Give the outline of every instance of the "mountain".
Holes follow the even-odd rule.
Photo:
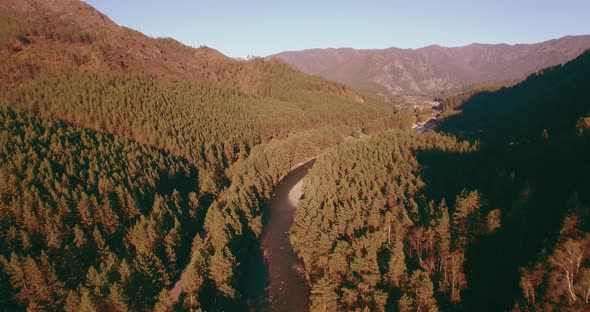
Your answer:
[[[83,2],[72,0],[0,0],[0,234],[0,311],[265,311],[269,302],[283,300],[269,291],[267,277],[276,273],[260,243],[272,217],[269,201],[283,179],[299,165],[316,159],[303,186],[305,194],[296,212],[288,240],[303,262],[294,268],[310,287],[310,310],[433,311],[588,311],[590,222],[589,131],[588,52],[562,66],[545,69],[506,89],[491,84],[445,99],[443,109],[451,111],[437,128],[453,134],[410,131],[411,114],[337,83],[299,71],[281,60],[253,59],[236,61],[209,47],[191,48],[171,39],[152,38],[119,25]]]
[[[232,64],[231,60],[215,50],[206,48],[194,49],[168,38],[151,38],[131,29],[117,25],[104,15],[85,3],[77,0],[52,0],[48,1],[30,0],[8,0],[0,3],[5,20],[2,37],[9,48],[11,56],[23,60],[27,60],[36,67],[52,67],[56,68],[71,67],[82,70],[98,72],[134,72],[163,77],[173,80],[189,79],[214,82],[220,80],[219,73],[224,67]],[[10,36],[18,32],[18,36]]]
[[[311,311],[353,311],[363,309],[376,311],[589,311],[590,243],[590,162],[590,50],[567,63],[540,71],[512,87],[469,95],[459,108],[461,112],[449,117],[434,131],[423,133],[392,131],[341,144],[318,157],[308,175],[291,230],[291,243],[301,260],[312,292],[309,305]]]
[[[453,133],[459,137],[480,141],[481,150],[469,161],[461,157],[440,166],[465,170],[454,179],[434,172],[429,183],[432,187],[434,181],[447,188],[459,181],[469,181],[486,195],[492,205],[502,210],[502,228],[496,235],[473,245],[467,256],[471,272],[468,276],[469,289],[464,294],[470,299],[464,304],[467,311],[497,310],[532,311],[587,311],[589,306],[586,295],[588,288],[586,282],[590,272],[590,256],[587,251],[590,243],[590,200],[587,190],[590,185],[586,177],[590,169],[587,159],[590,155],[590,89],[590,50],[569,62],[539,71],[518,84],[492,92],[484,92],[471,95],[458,108],[459,112],[441,122],[436,130]],[[572,269],[563,263],[576,263],[575,273],[566,278]]]
[[[344,85],[300,72],[282,61],[257,58],[238,62],[209,47],[191,48],[171,39],[152,38],[118,25],[83,2],[71,0],[1,0],[0,9],[0,203],[0,311],[155,311],[189,310],[220,311],[247,310],[245,262],[257,261],[263,266],[265,260],[256,258],[265,205],[275,185],[296,165],[349,138],[409,126],[407,115],[395,111],[391,106],[359,94]]]
[[[16,10],[32,13],[42,11],[50,12],[70,20],[74,21],[78,24],[87,28],[92,27],[98,30],[111,29],[115,28],[118,26],[106,16],[84,2],[77,0],[48,0],[44,1],[32,0],[7,0],[0,3],[0,8]]]
[[[22,75],[23,69],[32,71],[70,68],[86,72],[123,74],[141,74],[170,81],[200,81],[237,89],[251,93],[265,90],[278,72],[287,79],[306,80],[313,80],[343,97],[357,101],[362,101],[360,95],[340,84],[312,78],[279,62],[268,62],[262,66],[255,60],[251,62],[241,62],[226,56],[214,49],[204,46],[197,48],[190,47],[170,38],[152,38],[134,30],[116,24],[106,16],[87,4],[78,0],[5,0],[0,3],[0,12],[4,21],[0,34],[0,45],[5,47],[2,52],[6,55],[0,61],[3,67],[14,66],[14,70],[9,70],[0,74],[0,78],[11,82],[15,73],[22,79],[27,75]],[[20,61],[18,65],[2,63],[12,59]],[[20,83],[18,79],[12,82]]]
[[[441,121],[438,128],[442,131],[455,131],[460,128],[464,136],[475,136],[480,139],[487,138],[496,141],[516,143],[530,137],[539,136],[544,130],[553,135],[562,136],[566,133],[576,132],[575,126],[579,119],[590,112],[590,91],[586,87],[590,81],[586,73],[590,68],[590,49],[573,60],[563,65],[549,67],[532,74],[519,84],[492,92],[483,92],[472,94],[461,104],[454,108],[458,110],[455,115]]]
[[[523,79],[529,74],[543,68],[564,63],[574,58],[590,47],[590,35],[583,36],[570,36],[535,44],[519,44],[515,45],[499,44],[472,44],[467,46],[450,48],[434,45],[416,49],[406,49],[392,48],[376,50],[358,50],[349,48],[331,49],[318,49],[283,52],[267,57],[281,59],[305,72],[345,83],[356,88],[387,96],[396,95],[433,95],[445,90],[458,89],[483,82],[518,80]]]

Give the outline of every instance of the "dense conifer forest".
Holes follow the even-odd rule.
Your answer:
[[[291,242],[304,263],[305,274],[311,282],[311,310],[322,311],[367,309],[374,311],[426,311],[445,310],[586,311],[589,307],[588,273],[590,269],[589,238],[588,158],[590,154],[588,135],[590,106],[589,80],[588,76],[590,53],[585,53],[570,63],[536,73],[521,83],[495,91],[469,92],[446,102],[445,110],[459,110],[442,121],[437,129],[443,134],[427,133],[393,132],[343,144],[320,156],[307,178],[304,195],[291,230]]]
[[[64,310],[74,311],[92,306],[100,310],[119,310],[125,308],[140,310],[153,306],[161,290],[167,288],[178,275],[191,250],[192,238],[204,224],[204,207],[199,206],[198,170],[186,161],[151,147],[58,121],[40,118],[33,113],[17,113],[8,108],[0,112],[0,130],[2,145],[0,175],[0,205],[2,253],[0,259],[2,270],[2,304],[8,304],[12,299],[32,310]]]
[[[301,274],[311,288],[310,309],[316,311],[585,311],[590,309],[590,188],[587,176],[590,169],[590,51],[565,65],[542,70],[512,87],[488,85],[444,98],[437,132],[417,133],[408,130],[414,117],[390,104],[360,94],[344,85],[306,75],[279,61],[256,58],[238,63],[205,46],[195,50],[170,39],[154,39],[117,25],[87,5],[76,1],[58,0],[74,4],[75,14],[45,10],[42,5],[31,10],[8,9],[0,2],[0,300],[0,309],[38,311],[239,311],[254,309],[248,297],[246,262],[264,260],[258,243],[274,188],[299,164],[318,158],[304,181],[304,191],[290,231],[290,242],[302,262]]]
[[[500,226],[500,212],[488,206],[478,191],[465,189],[447,205],[446,199],[428,200],[425,184],[421,176],[421,164],[418,160],[418,154],[434,151],[445,153],[473,153],[477,148],[467,142],[459,142],[453,138],[432,133],[394,132],[343,144],[320,157],[309,174],[305,188],[305,196],[300,206],[291,235],[292,244],[304,262],[306,274],[312,282],[311,310],[351,310],[367,306],[370,310],[381,311],[390,306],[396,306],[402,311],[435,311],[440,304],[448,305],[461,302],[461,291],[466,285],[464,266],[466,246],[481,236],[490,235]]]
[[[503,213],[503,225],[497,236],[474,245],[471,252],[473,288],[469,291],[473,307],[480,307],[486,304],[491,307],[524,311],[583,311],[588,309],[587,271],[590,267],[588,215],[590,206],[588,195],[588,181],[585,177],[590,169],[587,161],[590,154],[588,131],[590,111],[590,80],[587,73],[590,68],[590,52],[586,52],[571,62],[535,73],[520,84],[491,93],[475,94],[461,106],[462,113],[442,122],[438,130],[453,132],[465,138],[478,139],[481,143],[481,151],[474,161],[473,172],[467,176]],[[494,300],[486,299],[490,293],[496,294]],[[502,181],[502,176],[508,176],[512,182]],[[493,263],[495,270],[488,269]]]
[[[117,44],[102,30],[87,29],[60,16],[45,12],[39,16],[3,10],[1,60],[3,68],[0,92],[2,150],[0,166],[2,177],[0,209],[2,220],[0,266],[2,270],[1,305],[13,309],[126,311],[167,310],[171,308],[217,310],[245,309],[243,263],[252,252],[262,228],[263,207],[273,188],[296,164],[315,156],[348,137],[406,127],[410,121],[409,115],[398,113],[393,107],[359,95],[345,86],[303,74],[280,62],[256,59],[246,62],[226,62],[215,69],[222,79],[212,80],[191,77],[184,81],[139,70],[121,68],[105,71],[103,65],[115,61],[105,44]],[[183,275],[178,301],[169,292]],[[51,56],[39,51],[43,46],[50,47]]]

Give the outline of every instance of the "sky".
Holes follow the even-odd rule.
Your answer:
[[[417,48],[434,44],[450,47],[478,43],[534,43],[570,35],[590,34],[590,0],[409,0],[338,0],[289,0],[241,0],[84,0],[119,24],[140,31],[152,37],[171,37],[185,44],[196,47],[204,45],[214,48],[231,57],[266,56],[280,52],[316,48],[328,48],[349,47],[360,49],[373,49],[393,47],[404,48]]]

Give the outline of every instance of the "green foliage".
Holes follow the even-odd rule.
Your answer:
[[[537,72],[519,84],[493,92],[485,92],[472,95],[460,108],[462,112],[443,121],[437,129],[450,132],[480,142],[480,150],[469,159],[456,158],[446,164],[453,168],[470,168],[459,179],[470,184],[470,189],[477,189],[484,206],[494,206],[495,210],[477,212],[476,205],[467,205],[465,211],[475,212],[456,225],[462,233],[460,240],[469,244],[464,256],[471,271],[465,276],[469,285],[469,303],[464,308],[471,310],[482,309],[532,311],[584,311],[589,309],[584,294],[585,274],[588,263],[587,250],[589,229],[587,221],[590,201],[587,190],[590,186],[587,178],[590,147],[584,120],[590,110],[589,73],[590,67],[590,53],[586,52],[570,62]],[[487,231],[487,237],[481,240],[471,235]],[[486,300],[493,293],[494,301]],[[519,281],[518,286],[508,281]]]
[[[52,248],[54,254],[66,247],[73,250],[69,264],[82,261],[76,270],[69,270],[64,262],[58,273],[67,276],[65,289],[74,291],[84,276],[99,280],[86,298],[98,306],[109,305],[109,283],[119,283],[112,304],[138,310],[154,307],[162,288],[168,288],[181,271],[188,255],[188,243],[204,223],[205,242],[200,248],[207,250],[200,273],[203,281],[185,291],[185,304],[192,307],[199,306],[195,298],[216,301],[214,296],[198,296],[202,288],[215,287],[214,294],[240,302],[240,266],[250,242],[258,237],[262,229],[261,207],[275,185],[296,164],[315,156],[351,135],[405,126],[405,118],[380,103],[346,100],[347,89],[341,86],[333,90],[333,84],[297,73],[283,64],[271,64],[262,71],[270,71],[271,78],[247,93],[206,83],[189,82],[173,83],[163,82],[152,77],[106,75],[65,71],[37,73],[31,81],[0,91],[0,103],[9,116],[26,116],[14,126],[5,123],[6,128],[23,136],[29,123],[50,123],[50,130],[40,129],[27,141],[10,132],[5,133],[5,161],[17,156],[11,170],[26,170],[26,158],[8,148],[20,142],[28,150],[50,145],[50,150],[37,155],[39,164],[28,171],[7,177],[7,189],[16,190],[29,187],[36,206],[30,206],[24,198],[23,221],[13,226],[10,237],[22,252],[35,254],[41,248]],[[114,256],[125,261],[125,282],[98,268]],[[40,213],[55,215],[42,218],[43,231],[36,226]],[[56,189],[49,197],[37,193],[40,186],[47,190]],[[44,172],[54,180],[34,183]],[[51,120],[60,120],[88,128],[78,128]],[[41,120],[26,113],[31,111],[46,119]],[[16,189],[11,183],[26,183]],[[120,264],[108,272],[122,270]],[[67,215],[66,221],[54,216]],[[305,89],[290,88],[289,83]]]
[[[559,135],[570,134],[575,131],[574,127],[579,120],[588,113],[588,104],[590,100],[590,92],[587,87],[589,79],[586,73],[590,65],[590,52],[585,52],[577,58],[564,65],[560,65],[540,71],[530,76],[524,81],[512,87],[500,89],[496,92],[482,92],[473,94],[458,107],[462,113],[446,120],[438,127],[443,131],[450,131],[461,130],[464,134],[474,138],[489,140],[497,140],[503,143],[522,143],[542,136],[549,138]]]
[[[307,275],[311,278],[312,288],[326,288],[317,284],[329,281],[340,309],[349,310],[365,307],[375,310],[387,309],[385,302],[396,303],[399,297],[388,300],[386,296],[402,292],[407,294],[399,304],[409,310],[434,311],[438,307],[433,297],[436,291],[458,301],[459,293],[465,286],[461,248],[451,247],[451,241],[459,239],[462,232],[449,226],[461,215],[471,216],[480,206],[477,192],[466,192],[457,199],[451,219],[444,201],[437,207],[432,203],[424,200],[425,185],[420,176],[421,166],[416,157],[420,151],[433,150],[462,153],[474,152],[474,148],[468,144],[457,142],[454,138],[431,133],[421,134],[410,132],[391,132],[368,138],[348,141],[320,156],[311,170],[304,185],[305,196],[300,202],[291,231],[291,243],[303,262]]]
[[[145,77],[70,73],[60,74],[42,74],[36,79],[17,88],[6,89],[0,96],[0,104],[21,110],[37,111],[43,116],[55,118],[81,125],[99,131],[107,132],[161,149],[187,159],[196,166],[206,169],[210,176],[215,176],[237,160],[246,157],[255,145],[265,143],[274,138],[283,138],[298,131],[331,125],[336,126],[345,125],[367,131],[376,131],[404,125],[403,118],[381,104],[369,103],[362,104],[314,91],[293,91],[284,96],[289,102],[271,97],[261,97],[203,83],[190,82],[175,84],[161,82]],[[279,92],[278,98],[283,99],[283,92]],[[298,97],[297,92],[304,94]]]
[[[261,235],[264,202],[270,198],[272,189],[296,166],[318,155],[327,149],[339,143],[355,131],[348,127],[325,127],[317,129],[296,133],[283,140],[276,140],[267,144],[257,146],[253,148],[248,158],[239,161],[227,170],[227,175],[232,182],[210,206],[205,223],[208,242],[207,247],[210,258],[209,276],[222,296],[232,298],[240,298],[237,292],[243,283],[241,279],[241,264],[247,261],[249,246]],[[192,259],[199,258],[202,254],[195,254]]]
[[[437,305],[434,299],[433,285],[427,272],[425,272],[418,269],[412,275],[409,282],[409,286],[411,295],[409,297],[412,303],[412,311],[425,311],[434,312],[438,311]]]
[[[409,126],[411,118],[367,97],[362,98],[343,85],[303,74],[279,61],[256,58],[243,63],[209,58],[212,49],[193,50],[169,40],[141,41],[157,50],[176,49],[175,59],[167,63],[138,60],[129,45],[121,46],[120,29],[111,32],[88,30],[58,14],[33,14],[4,11],[0,13],[0,234],[0,306],[19,309],[80,311],[209,310],[243,309],[244,265],[263,228],[263,209],[274,188],[293,167],[321,154],[306,183],[304,196],[290,235],[311,282],[311,310],[372,310],[431,311],[469,307],[460,304],[491,302],[505,311],[511,303],[517,279],[522,292],[514,308],[524,310],[587,310],[590,287],[587,180],[573,173],[588,173],[588,52],[571,63],[538,73],[515,87],[500,89],[488,86],[442,100],[445,114],[462,105],[463,114],[447,118],[440,128],[483,141],[481,150],[446,135],[394,132],[361,139],[355,137]],[[198,62],[183,75],[169,65],[183,67],[181,51]],[[182,274],[178,302],[169,291]],[[448,167],[437,170],[433,155]],[[461,300],[468,290],[471,300]]]
[[[4,109],[0,113],[0,139],[2,146],[0,153],[0,204],[2,256],[9,260],[9,266],[4,266],[4,271],[10,278],[16,302],[24,306],[53,310],[76,300],[89,300],[96,306],[114,305],[141,308],[152,307],[160,290],[170,285],[170,278],[179,272],[175,258],[187,256],[190,249],[185,247],[195,233],[192,229],[199,222],[190,215],[189,190],[197,191],[196,169],[183,160],[150,147],[105,134],[41,118],[31,113],[19,113]],[[133,263],[124,275],[122,258]],[[87,285],[89,294],[79,289],[80,285]],[[83,296],[79,297],[70,291],[80,292]]]
[[[334,290],[334,283],[325,278],[319,280],[316,284],[314,284],[311,290],[310,307],[310,311],[320,311],[324,312],[337,310],[338,306],[336,301],[338,297]]]

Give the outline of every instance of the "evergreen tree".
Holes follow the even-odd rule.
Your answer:
[[[322,278],[313,286],[311,290],[310,307],[310,311],[323,311],[321,312],[333,311],[337,309],[337,299],[338,297],[334,290],[332,282],[326,278]]]

